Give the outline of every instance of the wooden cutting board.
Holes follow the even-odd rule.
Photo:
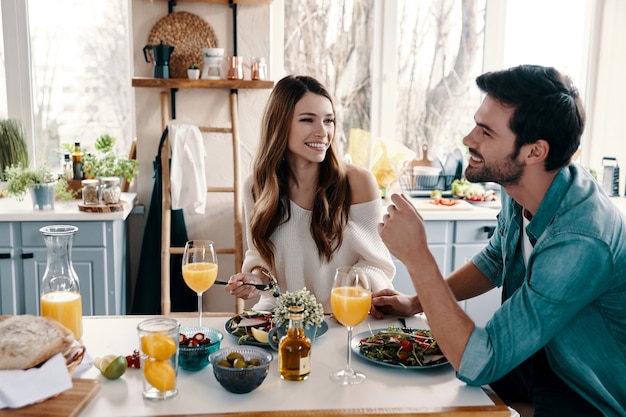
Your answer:
[[[53,398],[48,399],[42,402],[17,409],[0,409],[0,417],[77,417],[86,406],[94,397],[100,388],[100,381],[89,379],[73,379],[73,388],[64,392]]]
[[[79,211],[85,212],[98,213],[103,213],[118,212],[123,211],[125,207],[123,202],[112,204],[86,205],[81,203],[78,204]]]
[[[458,203],[452,206],[447,206],[436,204],[431,204],[431,199],[427,198],[411,198],[411,201],[414,207],[416,207],[418,211],[442,211],[473,210],[474,207],[466,201],[458,199],[455,199]]]

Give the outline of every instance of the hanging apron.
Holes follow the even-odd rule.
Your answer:
[[[166,128],[161,137],[156,158],[153,163],[154,173],[154,184],[149,211],[144,230],[139,267],[131,310],[131,314],[161,314],[161,240],[162,218],[162,180],[161,151],[163,143],[168,134],[168,128]],[[197,310],[197,294],[187,287],[182,278],[182,255],[174,253],[171,257],[170,266],[170,287],[171,311],[182,312],[193,312]],[[184,218],[182,210],[171,210],[171,246],[183,247],[188,239]]]

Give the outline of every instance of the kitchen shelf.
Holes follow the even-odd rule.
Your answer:
[[[132,87],[169,88],[202,88],[225,89],[271,89],[274,85],[274,81],[258,80],[209,80],[203,79],[195,80],[180,78],[170,78],[134,77],[132,80]]]
[[[273,0],[180,0],[186,3],[196,3],[219,4],[224,4],[228,5],[228,4],[253,5],[264,5],[271,4]],[[170,2],[173,0],[156,0],[162,2]],[[174,4],[176,1],[174,0]]]

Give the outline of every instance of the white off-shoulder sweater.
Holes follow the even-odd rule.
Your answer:
[[[290,201],[291,217],[288,222],[279,226],[272,235],[271,239],[275,247],[275,261],[276,267],[274,271],[282,291],[294,292],[306,287],[323,306],[325,312],[331,313],[330,294],[336,267],[355,265],[363,268],[369,278],[371,288],[373,292],[386,288],[393,288],[392,281],[395,274],[395,267],[388,250],[378,234],[377,227],[382,218],[383,209],[381,200],[373,200],[368,202],[351,205],[342,245],[329,263],[319,257],[315,243],[310,232],[312,212],[304,209]],[[257,266],[269,267],[262,260],[251,240],[249,227],[253,202],[248,179],[246,182],[244,202],[248,250],[245,255],[242,271],[249,272]],[[259,301],[253,306],[253,310],[271,310],[277,301],[270,292],[263,292]]]

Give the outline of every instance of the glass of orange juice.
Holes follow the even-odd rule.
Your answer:
[[[338,268],[335,275],[333,285],[331,292],[331,306],[333,314],[338,321],[347,328],[348,332],[347,357],[347,362],[346,367],[330,374],[330,378],[335,382],[342,385],[349,385],[361,383],[367,378],[363,373],[353,370],[351,364],[351,354],[350,343],[352,336],[353,327],[361,323],[367,316],[369,312],[371,304],[371,292],[368,280],[363,270],[357,267],[346,266]]]
[[[178,394],[177,382],[178,360],[178,344],[180,325],[174,318],[157,317],[144,320],[137,325],[141,358],[141,368],[143,376],[143,398],[161,400],[172,398]]]
[[[196,292],[198,296],[198,326],[202,328],[202,294],[212,286],[217,278],[218,268],[216,253],[213,241],[207,240],[191,240],[186,243],[183,255],[182,264],[182,272],[183,278],[187,286]]]

